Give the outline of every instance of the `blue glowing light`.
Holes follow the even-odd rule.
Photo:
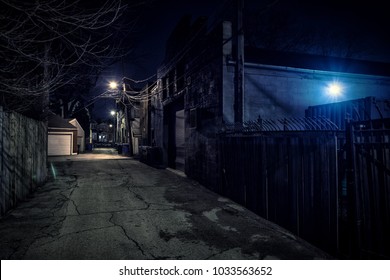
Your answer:
[[[56,171],[54,166],[52,162],[51,164],[51,168],[52,174],[54,179],[56,179]]]
[[[327,87],[327,93],[332,97],[337,97],[341,96],[343,89],[342,85],[340,83],[334,82]]]

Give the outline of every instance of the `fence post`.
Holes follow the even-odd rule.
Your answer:
[[[356,153],[354,145],[354,128],[352,122],[349,120],[347,120],[345,133],[346,133],[346,172],[347,184],[348,210],[348,219],[350,227],[350,252],[352,257],[359,258],[360,254],[361,244],[361,209],[360,196],[359,192],[357,188],[356,175],[356,168],[355,161]]]
[[[5,207],[6,209],[5,202],[5,191],[3,183],[3,176],[4,178],[3,171],[3,156],[4,158],[3,151],[3,130],[4,132],[3,125],[3,109],[1,105],[0,108],[0,218],[5,212]]]

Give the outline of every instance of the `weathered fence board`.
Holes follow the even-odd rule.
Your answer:
[[[47,129],[45,124],[28,118],[19,114],[8,112],[3,112],[0,106],[0,127],[1,131],[0,136],[0,216],[4,215],[7,211],[15,206],[17,202],[24,199],[39,185],[45,181],[47,173],[47,168],[46,164],[47,158]]]
[[[362,258],[388,258],[390,255],[390,150],[390,129],[389,120],[383,120],[381,127],[376,127],[370,122],[352,124],[349,126],[351,138],[353,167],[355,175],[350,177],[350,191],[356,195],[351,198],[356,199],[350,205],[355,209],[349,209],[351,216],[354,220],[352,221],[355,238],[353,246],[357,248],[357,257]]]
[[[224,178],[221,188],[222,193],[247,207],[262,216],[281,225],[318,246],[336,252],[338,247],[338,188],[337,165],[337,141],[335,135],[331,133],[315,132],[283,133],[264,134],[256,136],[222,136],[220,140],[222,177]]]

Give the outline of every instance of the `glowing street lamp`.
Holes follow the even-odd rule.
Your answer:
[[[340,83],[334,82],[327,87],[327,91],[330,96],[335,98],[341,95],[343,90],[343,88]]]
[[[113,118],[114,116],[114,127],[113,124],[109,124],[110,129],[111,128],[113,127],[113,144],[117,143],[116,142],[116,122],[117,124],[116,116],[116,112],[115,110],[111,110],[110,113]]]
[[[110,89],[114,89],[112,90],[117,89],[118,89],[118,85],[117,82],[113,81],[112,80],[109,84]]]

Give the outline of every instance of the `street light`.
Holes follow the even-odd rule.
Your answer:
[[[341,95],[343,90],[343,88],[341,84],[336,82],[332,82],[327,88],[327,90],[328,94],[332,97],[335,98]]]
[[[118,91],[118,94],[120,97],[121,102],[124,106],[124,110],[126,122],[128,124],[126,124],[128,131],[128,139],[129,151],[130,155],[133,155],[132,139],[131,124],[129,120],[128,114],[128,110],[127,105],[122,99],[126,93],[126,88],[124,80],[127,78],[123,77],[122,80],[123,92],[119,92],[121,91],[118,86],[119,86],[117,82],[113,81],[109,82],[109,88],[114,91]],[[119,131],[118,126],[118,122],[116,119],[116,129],[115,137],[119,136],[120,135],[116,135]],[[112,116],[116,115],[117,112],[113,111],[110,112]]]
[[[117,136],[116,138],[117,129],[116,127],[117,125],[116,112],[115,110],[111,110],[110,113],[113,118],[114,116],[114,127],[113,131],[114,129],[113,134],[113,143],[115,146],[116,140]],[[109,125],[111,129],[113,126],[112,124]]]
[[[118,85],[117,82],[113,81],[112,80],[109,84],[110,89],[114,89],[112,90],[117,89],[118,89]]]

